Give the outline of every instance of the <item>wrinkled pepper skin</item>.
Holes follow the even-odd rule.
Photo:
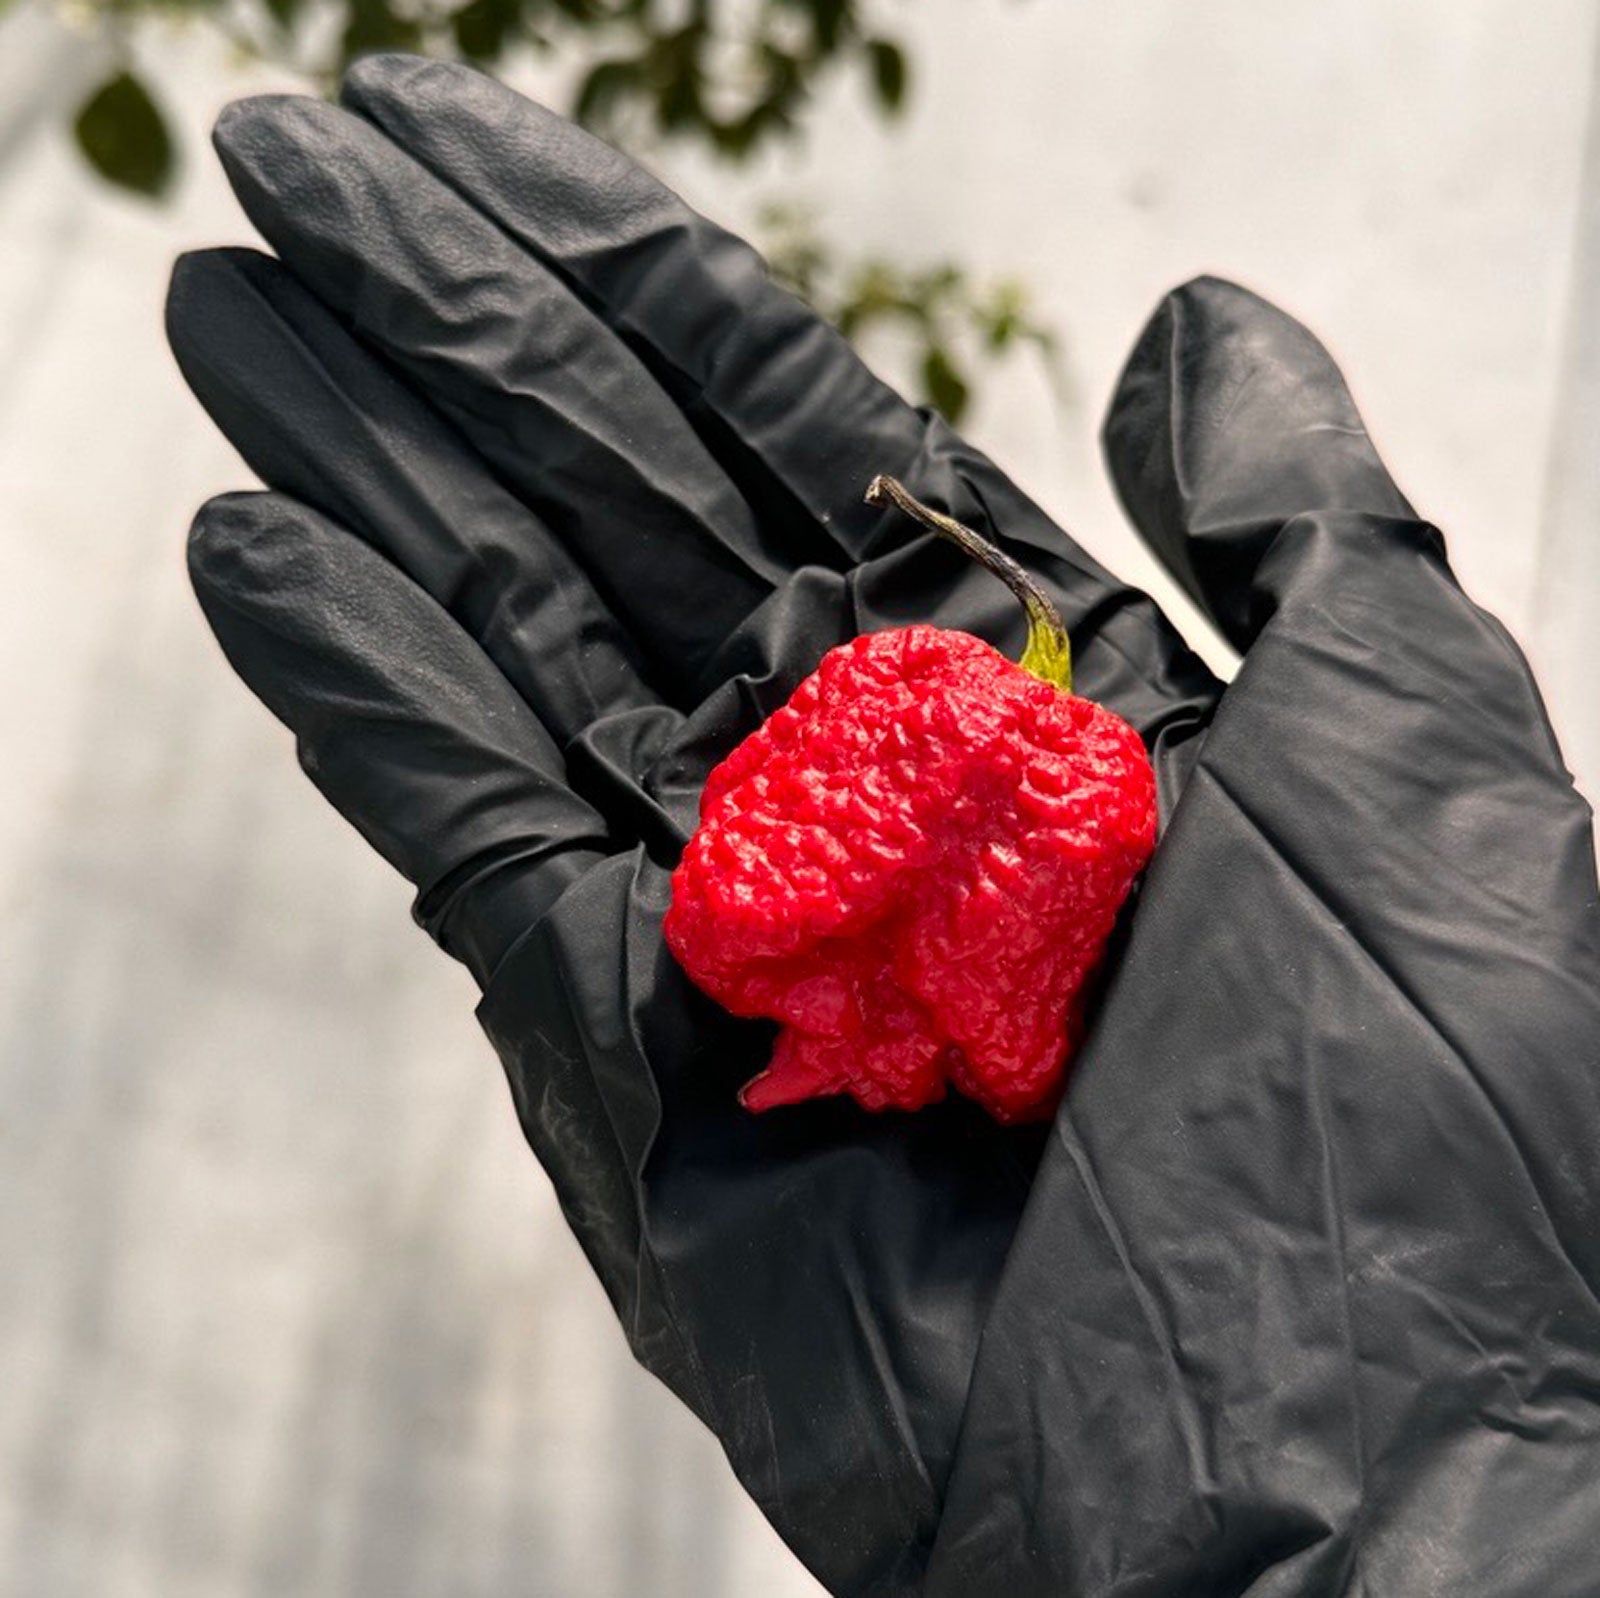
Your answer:
[[[691,979],[735,1015],[774,1018],[782,1028],[769,1068],[746,1085],[740,1098],[753,1111],[844,1092],[869,1109],[915,1109],[942,1098],[949,1082],[1007,1123],[1053,1110],[1080,1033],[1084,992],[1129,889],[1155,847],[1155,780],[1138,733],[1110,711],[1035,677],[974,636],[925,625],[864,635],[830,651],[789,700],[709,775],[698,826],[676,871],[664,935]]]

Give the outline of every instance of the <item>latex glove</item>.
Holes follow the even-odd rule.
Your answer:
[[[217,144],[244,206],[285,265],[241,251],[187,257],[174,279],[170,333],[191,384],[275,493],[216,500],[197,519],[190,557],[200,599],[235,667],[294,732],[312,779],[418,887],[417,917],[488,985],[480,1015],[505,1064],[523,1123],[641,1358],[705,1418],[778,1531],[838,1593],[1045,1594],[1592,1593],[1600,1415],[1597,896],[1590,832],[1517,649],[1453,584],[1438,535],[1416,519],[1377,461],[1337,372],[1305,330],[1239,288],[1204,279],[1170,298],[1145,333],[1114,402],[1107,438],[1113,473],[1142,531],[1248,656],[1226,696],[1146,599],[1111,579],[967,445],[876,383],[837,337],[767,281],[757,258],[608,148],[469,71],[382,57],[355,69],[341,111],[302,99],[249,101],[225,114]],[[1006,543],[1051,587],[1072,629],[1079,686],[1144,732],[1160,777],[1165,832],[1054,1129],[1003,1130],[959,1098],[913,1116],[870,1116],[839,1100],[751,1117],[733,1094],[766,1060],[771,1029],[730,1019],[693,991],[659,941],[669,875],[705,773],[842,638],[914,620],[967,628],[1016,654],[1021,614],[993,580],[858,497],[878,470]]]

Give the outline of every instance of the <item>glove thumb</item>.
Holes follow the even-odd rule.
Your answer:
[[[1239,650],[1247,650],[1272,610],[1255,590],[1258,568],[1283,525],[1305,514],[1349,511],[1408,521],[1415,515],[1374,450],[1341,374],[1320,342],[1300,324],[1242,286],[1202,276],[1168,294],[1146,325],[1119,380],[1102,433],[1109,468],[1120,497],[1142,536],[1187,592]]]

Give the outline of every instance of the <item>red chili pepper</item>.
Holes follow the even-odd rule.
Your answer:
[[[710,773],[698,824],[674,876],[665,939],[694,982],[736,1015],[771,1017],[783,1026],[770,1065],[740,1093],[752,1111],[845,1091],[868,1109],[913,1109],[943,1098],[948,1081],[1006,1123],[1050,1113],[1080,1035],[1083,994],[1130,887],[1155,846],[1155,781],[1139,735],[1111,711],[1071,694],[1067,635],[1048,597],[1011,559],[963,526],[920,505],[894,479],[876,478],[867,495],[874,504],[890,500],[1005,577],[1030,611],[1029,643],[1020,665],[964,632],[919,625],[865,635],[830,651],[789,700]]]

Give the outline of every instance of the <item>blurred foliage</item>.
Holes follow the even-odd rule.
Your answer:
[[[112,182],[141,194],[158,197],[170,183],[174,166],[172,142],[163,118],[143,84],[129,71],[120,71],[103,84],[82,104],[74,123],[76,141],[92,165]]]
[[[1057,332],[1032,314],[1027,288],[1015,278],[977,285],[964,268],[947,262],[916,270],[879,259],[841,263],[817,230],[813,212],[782,202],[768,206],[761,216],[762,242],[774,277],[814,306],[855,343],[880,330],[912,337],[923,395],[954,425],[969,409],[974,385],[973,364],[1025,345],[1036,349],[1058,394],[1065,386],[1065,369]]]
[[[126,43],[133,22],[149,16],[196,19],[224,34],[242,58],[275,62],[330,93],[351,61],[371,51],[402,50],[465,61],[489,71],[519,48],[583,62],[569,114],[626,148],[657,138],[690,139],[736,163],[799,131],[805,107],[825,75],[853,67],[880,114],[891,118],[907,105],[912,73],[905,47],[869,21],[870,0],[464,0],[58,0],[75,20],[87,19],[119,44],[117,70],[80,106],[73,127],[81,154],[102,177],[123,189],[154,198],[170,188],[178,155],[155,93],[136,73]],[[957,264],[912,271],[883,259],[843,263],[819,232],[811,212],[777,205],[766,215],[774,273],[854,337],[889,323],[915,338],[924,397],[957,422],[970,403],[974,363],[1023,343],[1035,346],[1058,372],[1056,337],[1028,315],[1025,292],[1013,281],[980,290]]]

